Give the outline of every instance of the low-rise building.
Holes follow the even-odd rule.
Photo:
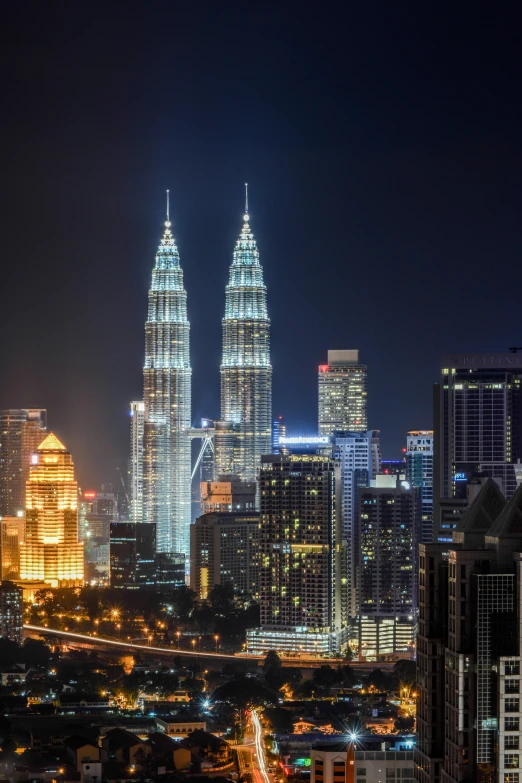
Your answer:
[[[358,750],[354,743],[343,741],[338,743],[318,744],[311,750],[311,783],[344,783],[349,780],[358,783],[391,783],[391,781],[404,781],[413,780],[414,773],[413,750],[382,749],[378,750]]]
[[[177,717],[179,718],[165,719],[156,718],[156,726],[158,732],[171,736],[180,737],[180,738],[189,736],[193,732],[197,730],[206,731],[206,722],[204,721],[191,719],[186,719],[182,717]]]
[[[99,761],[100,755],[100,751],[99,747],[88,740],[84,737],[79,735],[73,735],[65,740],[64,745],[67,759],[73,764],[76,770],[81,773],[83,765],[86,761],[94,762]]]

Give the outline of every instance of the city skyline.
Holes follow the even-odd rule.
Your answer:
[[[418,6],[408,14],[386,8],[384,15],[347,7],[319,19],[281,4],[261,8],[234,4],[219,9],[208,3],[198,10],[165,6],[160,13],[104,12],[102,25],[92,6],[56,8],[51,16],[39,5],[28,14],[15,4],[6,15],[4,48],[6,87],[2,205],[5,297],[0,336],[8,349],[3,357],[0,408],[38,405],[47,408],[52,426],[74,452],[81,485],[92,486],[113,479],[115,466],[126,472],[129,400],[142,400],[142,343],[151,260],[167,187],[171,188],[171,212],[184,268],[192,342],[193,420],[219,415],[222,297],[237,229],[242,183],[250,182],[252,215],[262,256],[271,315],[274,416],[283,415],[290,432],[311,431],[317,408],[316,371],[329,349],[357,346],[368,369],[368,427],[380,429],[384,456],[397,455],[407,430],[431,428],[431,385],[438,377],[438,358],[448,352],[503,350],[518,343],[512,324],[522,272],[519,263],[522,164],[519,157],[518,48],[510,37],[517,24],[483,25],[478,15],[454,9],[454,26],[463,34],[448,41],[447,22],[431,8]],[[472,324],[478,308],[488,308],[488,329]],[[487,271],[494,268],[497,293],[493,297]]]

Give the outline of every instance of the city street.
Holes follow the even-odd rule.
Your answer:
[[[254,710],[251,711],[251,719],[246,731],[243,745],[237,746],[238,757],[240,769],[240,776],[251,773],[253,783],[273,783],[273,776],[267,770],[263,738],[262,728],[258,713]]]

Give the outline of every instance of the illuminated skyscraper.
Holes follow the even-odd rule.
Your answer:
[[[278,416],[278,418],[273,421],[272,426],[272,453],[277,454],[280,452],[279,445],[279,437],[286,437],[287,433],[287,429],[284,423],[283,416]]]
[[[71,455],[54,434],[50,433],[40,445],[32,458],[29,477],[26,487],[26,518],[25,541],[20,548],[20,576],[22,580],[44,581],[53,586],[82,586],[84,577],[83,543],[78,542],[78,486],[74,476],[74,467]]]
[[[24,537],[25,521],[24,517],[19,516],[15,517],[10,516],[6,516],[0,519],[0,580],[20,580],[20,547]]]
[[[237,462],[227,467],[227,472],[232,472],[249,481],[256,480],[260,467],[261,455],[271,453],[272,399],[272,370],[270,362],[270,323],[267,312],[266,289],[263,279],[263,271],[259,261],[259,252],[250,226],[247,200],[242,228],[234,250],[226,293],[225,315],[223,321],[223,350],[221,368],[221,419],[238,425],[237,442]]]
[[[25,487],[28,476],[31,456],[45,437],[46,433],[46,409],[28,408],[26,409],[10,409],[0,411],[0,515],[16,515],[24,510],[25,504]]]
[[[168,210],[164,233],[157,253],[148,300],[148,317],[145,328],[146,335],[144,377],[144,392],[143,511],[143,521],[157,523],[157,551],[162,552],[174,552],[189,553],[191,514],[191,445],[187,433],[191,423],[191,374],[189,344],[190,327],[187,317],[187,299],[178,250],[171,231]]]
[[[414,487],[419,488],[421,501],[421,538],[419,543],[431,543],[433,539],[433,430],[412,430],[407,433],[406,470],[406,480]]]
[[[143,401],[135,401],[130,403],[131,429],[131,449],[129,471],[130,486],[131,516],[133,522],[139,523],[143,522],[143,451],[145,408]]]
[[[328,350],[328,364],[319,366],[318,381],[318,430],[320,435],[332,435],[334,431],[367,431],[367,366],[359,363],[359,350]]]

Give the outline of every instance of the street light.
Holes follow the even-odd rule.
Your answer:
[[[196,640],[194,639],[192,639],[191,642],[193,650],[193,651],[195,650]]]
[[[219,635],[216,634],[214,637],[216,644],[216,653],[218,653],[218,647]]]
[[[180,643],[180,639],[181,633],[178,629],[176,632],[178,647],[179,648]]]

